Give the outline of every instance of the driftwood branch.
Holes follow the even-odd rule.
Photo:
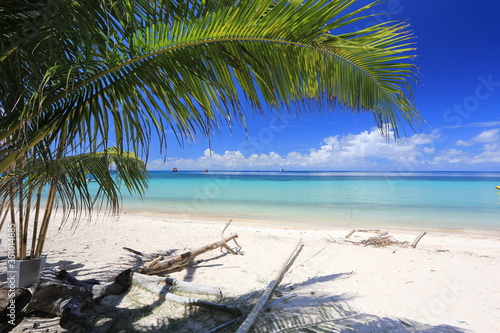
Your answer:
[[[271,295],[282,280],[284,275],[288,270],[291,266],[299,254],[303,246],[301,239],[279,271],[275,279],[269,283],[261,297],[251,312],[236,332],[237,333],[245,333],[249,331],[266,304]]]
[[[181,270],[194,261],[196,257],[206,252],[222,247],[228,249],[233,254],[240,254],[228,247],[227,242],[235,239],[239,236],[235,234],[227,237],[217,242],[206,245],[197,249],[180,254],[172,257],[166,258],[162,256],[156,258],[137,269],[137,273],[152,275],[158,275],[167,274]]]
[[[406,241],[400,241],[396,239],[392,236],[389,236],[387,231],[383,231],[370,229],[352,229],[345,237],[345,242],[353,243],[354,244],[359,245],[380,247],[387,246],[395,245],[403,247],[406,247],[410,244]],[[373,237],[359,241],[354,241],[347,239],[352,235],[356,232],[378,233]],[[410,245],[413,248],[415,248],[420,240],[427,232],[421,232]]]
[[[388,232],[387,231],[383,231],[376,229],[352,229],[345,237],[345,238],[349,238],[350,236],[356,232],[376,233],[379,235],[377,236],[384,236],[388,234]]]
[[[182,281],[166,277],[153,276],[142,274],[136,272],[133,276],[133,283],[137,284],[151,292],[152,292],[158,295],[165,292],[166,288],[172,293],[176,291],[201,294],[212,295],[220,297],[222,296],[221,289],[217,287],[198,284],[195,283]]]
[[[187,282],[177,280],[169,278],[152,276],[136,273],[133,275],[133,283],[141,287],[158,296],[163,300],[167,300],[186,305],[193,305],[214,310],[225,311],[237,316],[242,315],[239,309],[233,306],[215,303],[195,298],[179,296],[173,293],[177,291],[192,293],[210,295],[221,297],[223,292],[217,287],[209,286]]]
[[[417,248],[416,247],[418,243],[421,239],[426,233],[427,232],[421,232],[415,239],[411,244],[412,249],[413,248]]]
[[[230,224],[232,220],[230,220],[225,226],[222,231],[220,241],[206,245],[194,250],[183,253],[179,255],[168,257],[161,255],[148,254],[132,249],[125,247],[123,249],[150,260],[136,270],[138,273],[150,275],[163,275],[179,271],[185,268],[186,266],[194,261],[196,257],[206,252],[214,250],[218,248],[224,249],[229,253],[236,255],[241,254],[241,246],[237,243],[236,239],[239,235],[235,234],[225,237],[224,232]],[[228,244],[229,241],[234,241],[237,247],[233,250]]]

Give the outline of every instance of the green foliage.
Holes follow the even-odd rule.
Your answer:
[[[307,103],[316,100],[324,110],[349,110],[355,112],[372,112],[380,127],[385,130],[389,125],[397,131],[400,122],[415,123],[420,118],[412,103],[409,87],[415,74],[410,33],[404,24],[390,22],[355,31],[349,31],[378,1],[358,10],[349,11],[356,0],[323,0],[307,1],[285,0],[241,1],[91,0],[87,1],[53,0],[45,4],[37,3],[30,8],[7,1],[3,9],[10,7],[9,19],[1,25],[3,37],[0,54],[0,104],[4,113],[0,118],[0,139],[3,143],[0,171],[4,171],[8,166],[43,139],[54,145],[63,131],[66,144],[77,142],[94,151],[111,140],[120,150],[130,150],[146,157],[150,138],[154,132],[166,148],[166,130],[173,130],[180,141],[202,135],[208,136],[220,126],[243,125],[248,114],[242,101],[249,100],[253,113],[281,112],[287,114],[292,102],[299,112],[307,112]],[[29,14],[33,16],[29,23],[21,18]]]
[[[31,233],[31,248],[29,254],[32,258],[41,255],[48,227],[54,208],[61,206],[63,210],[63,223],[72,214],[78,216],[84,212],[93,212],[96,203],[105,202],[109,205],[109,209],[117,213],[120,206],[121,188],[125,187],[128,192],[136,192],[142,195],[147,187],[147,173],[145,163],[137,158],[133,153],[119,151],[115,148],[109,148],[103,152],[61,156],[59,151],[54,152],[47,149],[43,155],[25,155],[25,159],[16,163],[10,171],[0,178],[0,218],[3,223],[9,216],[12,225],[17,226],[15,256],[19,259],[25,259],[28,253],[28,237]],[[89,179],[98,184],[93,192],[89,187]],[[111,172],[110,167],[114,168],[115,172]],[[45,190],[46,196],[42,195]]]
[[[39,236],[42,242],[34,251],[39,254],[56,198],[64,209],[91,210],[97,199],[105,199],[111,209],[118,210],[120,192],[108,168],[113,161],[127,189],[142,192],[145,187],[145,166],[131,152],[147,159],[151,137],[158,136],[163,150],[167,148],[166,132],[172,129],[180,143],[201,136],[210,136],[222,126],[244,125],[248,115],[311,113],[310,103],[317,103],[319,110],[334,111],[371,112],[383,133],[392,128],[397,135],[401,123],[417,124],[420,118],[413,104],[410,87],[416,73],[411,33],[404,23],[390,22],[355,30],[354,25],[371,16],[367,11],[382,2],[377,1],[355,10],[356,0],[186,0],[60,0],[36,1],[2,0],[0,8],[0,204],[2,221],[18,212],[20,244],[25,244],[32,198],[36,206],[36,222],[38,217],[41,190],[49,185],[48,199]],[[84,176],[90,172],[99,184],[98,195],[91,196]],[[28,250],[20,248],[21,257]]]

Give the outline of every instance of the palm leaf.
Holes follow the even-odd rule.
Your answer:
[[[23,162],[17,165],[7,174],[0,178],[0,211],[11,212],[17,211],[19,218],[20,234],[24,234],[23,241],[19,243],[19,256],[22,260],[26,255],[27,234],[23,232],[24,219],[27,233],[29,223],[34,224],[34,234],[32,238],[38,240],[37,251],[31,255],[39,256],[42,251],[48,225],[53,209],[62,208],[63,214],[63,224],[73,213],[76,222],[83,212],[91,213],[96,207],[104,207],[115,213],[119,211],[123,187],[130,193],[137,193],[142,196],[147,187],[147,179],[148,175],[144,162],[138,159],[133,153],[120,151],[115,148],[109,148],[104,152],[80,154],[62,157],[50,150],[38,151],[27,156]],[[43,190],[48,191],[46,203],[43,208],[38,198],[34,198],[31,194]],[[30,222],[31,207],[33,207],[37,217],[42,207],[45,211],[43,221],[40,225],[37,218]],[[90,190],[88,179],[89,175],[97,183],[97,191]],[[110,172],[110,167],[114,168],[115,172]],[[12,219],[12,223],[16,224],[16,219]]]
[[[60,136],[51,134],[65,129],[67,138],[89,146],[94,142],[114,141],[119,149],[129,149],[147,157],[151,134],[155,133],[166,147],[165,130],[172,129],[181,141],[203,135],[207,136],[221,126],[241,125],[249,114],[241,101],[246,99],[253,108],[251,113],[288,112],[293,109],[300,113],[306,112],[309,101],[316,101],[327,111],[343,110],[372,113],[381,129],[393,128],[396,134],[401,123],[418,124],[419,116],[413,104],[410,87],[415,75],[411,34],[405,25],[391,22],[347,33],[348,28],[358,22],[378,1],[360,9],[348,11],[357,2],[353,0],[293,1],[289,0],[237,1],[124,1],[118,1],[108,8],[101,1],[92,11],[76,2],[60,3],[68,18],[79,18],[60,34],[64,41],[60,46],[54,37],[45,39],[36,44],[39,50],[49,50],[57,44],[60,50],[51,53],[50,59],[61,58],[61,51],[67,56],[41,70],[18,99],[24,103],[2,103],[5,113],[0,119],[0,140],[12,139],[3,148],[2,170],[43,138],[56,139]],[[16,52],[16,59],[27,57],[27,46]],[[0,65],[12,63],[10,54]],[[113,29],[104,27],[103,22],[108,22]],[[27,58],[23,63],[29,66],[32,61]],[[59,17],[52,25],[62,24]]]

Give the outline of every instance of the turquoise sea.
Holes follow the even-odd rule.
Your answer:
[[[231,218],[249,220],[282,226],[312,226],[366,228],[395,227],[426,229],[468,229],[500,231],[500,191],[494,187],[500,184],[500,172],[286,172],[190,172],[152,171],[149,188],[144,198],[124,197],[124,211],[176,215],[186,220],[209,216],[225,222]]]

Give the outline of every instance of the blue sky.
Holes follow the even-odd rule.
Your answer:
[[[150,170],[169,170],[176,167],[182,170],[277,170],[282,168],[286,170],[407,171],[449,170],[476,171],[500,171],[500,19],[500,1],[492,0],[467,1],[463,0],[390,0],[371,11],[384,14],[379,17],[391,20],[408,20],[416,37],[418,58],[414,61],[420,67],[419,81],[414,88],[416,106],[426,122],[418,131],[407,130],[401,139],[388,141],[380,135],[370,114],[324,113],[313,116],[279,119],[273,117],[249,119],[247,126],[248,138],[242,128],[225,129],[211,139],[211,155],[207,138],[200,138],[199,142],[187,143],[181,148],[171,134],[166,160],[155,145],[151,148],[148,166]],[[363,0],[360,4],[371,2]]]

